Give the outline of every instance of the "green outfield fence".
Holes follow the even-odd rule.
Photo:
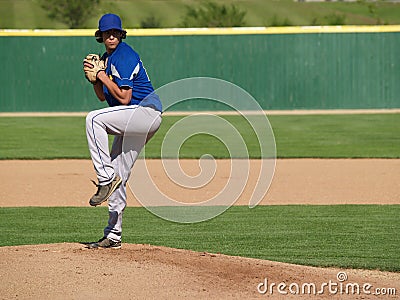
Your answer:
[[[214,77],[234,83],[249,92],[265,110],[318,109],[365,109],[400,108],[400,26],[390,26],[290,27],[274,28],[184,29],[146,29],[128,30],[127,42],[138,51],[156,88],[173,81],[190,77]],[[94,40],[94,30],[0,30],[0,52],[2,56],[2,71],[0,75],[0,112],[81,112],[104,106],[95,99],[91,86],[82,75],[82,59],[89,52],[99,53],[103,51],[103,46]],[[180,106],[177,110],[205,110],[222,109],[212,103],[199,101]]]

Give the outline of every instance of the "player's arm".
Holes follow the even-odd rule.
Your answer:
[[[100,80],[96,80],[98,81],[94,84],[93,85],[94,90],[96,95],[100,101],[105,101],[106,99],[103,90],[103,84]]]
[[[128,88],[120,87],[108,77],[104,71],[100,71],[97,75],[98,80],[104,84],[115,99],[117,99],[121,104],[126,105],[130,103],[132,96],[132,89]],[[100,97],[99,98],[101,101]]]

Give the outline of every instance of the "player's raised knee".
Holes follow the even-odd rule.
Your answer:
[[[95,116],[95,111],[92,111],[88,113],[86,117],[86,127],[91,126],[92,123]]]

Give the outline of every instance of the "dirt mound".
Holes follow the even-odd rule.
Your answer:
[[[124,244],[121,250],[101,249],[86,249],[84,245],[65,243],[64,244],[34,245],[11,247],[0,247],[0,256],[1,299],[84,299],[88,298],[105,299],[254,299],[261,298],[288,299],[331,299],[377,299],[373,294],[379,289],[395,288],[400,292],[400,274],[374,271],[344,270],[307,267],[269,261],[216,254],[204,253],[146,245]],[[344,283],[358,284],[361,290],[359,294],[350,287],[346,294]],[[371,295],[365,294],[361,288],[369,283]],[[337,293],[329,294],[329,287],[323,285],[332,282],[331,289]],[[347,280],[341,282],[338,277],[347,276]],[[285,283],[285,288],[282,284],[278,292],[278,285]],[[339,291],[342,282],[343,292]],[[320,295],[312,295],[321,291]],[[309,287],[315,284],[315,289]]]

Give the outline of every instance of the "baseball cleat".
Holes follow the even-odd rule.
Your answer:
[[[113,241],[107,238],[103,238],[104,237],[97,242],[91,243],[86,246],[90,249],[105,248],[116,249],[120,249],[121,247],[121,242],[119,241]]]
[[[115,190],[119,187],[122,182],[122,180],[119,176],[115,176],[114,180],[110,183],[106,185],[99,185],[94,182],[93,182],[98,188],[98,189],[95,195],[93,195],[89,202],[90,206],[95,206],[99,205],[107,200]]]

